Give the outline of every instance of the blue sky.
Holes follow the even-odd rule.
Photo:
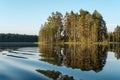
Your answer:
[[[65,15],[66,11],[70,12],[72,9],[75,12],[79,12],[80,8],[81,9],[87,10],[92,13],[95,9],[96,10],[101,13],[103,17],[106,22],[108,30],[109,31],[113,31],[116,26],[116,25],[120,25],[120,2],[119,0],[113,1],[115,0],[0,0],[0,33],[12,33],[29,34],[38,34],[41,24],[42,24],[46,21],[48,16],[51,15],[52,12],[58,11]]]

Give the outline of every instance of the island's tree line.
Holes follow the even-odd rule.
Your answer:
[[[108,33],[110,43],[111,42],[120,42],[120,26],[118,24],[117,26],[113,32]]]
[[[5,34],[1,33],[0,36],[0,42],[37,42],[38,40],[38,36],[36,35],[32,35],[18,34],[9,34],[11,33]]]
[[[120,41],[120,26],[117,26],[117,28],[115,28],[115,31],[111,33],[108,33],[107,30],[106,24],[101,14],[95,10],[92,14],[89,12],[82,9],[81,9],[79,13],[74,13],[72,10],[70,13],[66,12],[67,13],[63,16],[60,12],[52,13],[52,15],[48,17],[47,21],[42,25],[41,24],[41,28],[39,32],[39,41],[42,42],[56,42],[60,41],[69,42],[84,42],[82,41],[90,43],[91,42],[95,42],[112,41],[116,41],[116,42]]]
[[[41,25],[41,28],[39,34],[39,40],[42,42],[55,42],[59,41],[72,42],[83,42],[81,41],[88,42],[99,42],[106,41],[108,37],[107,33],[107,29],[105,21],[103,19],[102,15],[98,12],[95,10],[92,14],[89,12],[81,9],[79,13],[74,13],[72,10],[69,14],[67,11],[64,17],[60,12],[52,13],[52,15],[48,17],[47,22],[44,23],[46,24]]]

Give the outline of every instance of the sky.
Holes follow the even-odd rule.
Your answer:
[[[93,13],[94,10],[96,10],[102,15],[104,20],[105,20],[107,27],[107,28],[109,32],[114,31],[114,28],[118,25],[120,25],[120,0],[85,0],[0,0],[0,33],[16,33],[23,34],[38,35],[40,28],[41,24],[44,24],[45,20],[46,22],[48,17],[53,12],[59,11],[60,12],[63,14],[67,13],[65,12],[70,12],[71,10],[75,12],[79,12],[81,8],[82,9],[89,11],[91,13]]]

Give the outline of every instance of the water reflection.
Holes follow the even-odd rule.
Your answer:
[[[17,44],[20,45],[20,46],[13,46],[12,48],[12,45],[8,47],[5,44],[4,46],[0,48],[0,80],[51,80],[49,79],[58,80],[103,80],[120,80],[120,75],[119,77],[120,72],[119,67],[120,69],[120,45],[118,44],[103,45],[87,45],[89,46],[83,45],[39,45],[39,50],[38,47],[31,47],[27,45],[24,47],[25,45]],[[11,74],[11,73],[15,73],[16,74]]]
[[[115,53],[115,57],[118,59],[120,59],[120,44],[110,44],[109,47],[109,51],[111,51]]]
[[[13,48],[17,49],[15,48],[28,47],[37,47],[39,45],[32,43],[34,42],[0,42],[0,49],[15,49]]]
[[[45,75],[45,76],[49,76],[48,77],[53,79],[54,80],[74,80],[72,76],[64,75],[63,75],[58,71],[56,71],[52,70],[54,71],[46,70],[41,70],[40,69],[36,70],[36,71]]]
[[[73,69],[76,68],[80,69],[84,71],[87,71],[92,70],[96,72],[98,72],[102,70],[106,62],[107,54],[107,46],[97,45],[91,45],[87,46],[83,45],[58,45],[60,46],[56,45],[39,45],[40,53],[42,54],[39,56],[42,56],[41,60],[49,63],[52,64],[60,66],[62,65],[73,68]]]

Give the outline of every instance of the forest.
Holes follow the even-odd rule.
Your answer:
[[[18,34],[10,34],[12,33],[5,34],[1,33],[0,36],[0,42],[37,42],[38,40],[38,36],[36,35],[32,35]]]
[[[114,31],[115,32],[110,32],[108,33],[109,41],[112,42],[120,42],[120,26],[118,24],[117,26]]]
[[[115,32],[108,32],[107,29],[106,23],[101,14],[96,10],[91,14],[91,13],[85,10],[82,9],[78,12],[80,13],[74,13],[72,10],[70,13],[66,12],[67,13],[63,16],[60,12],[56,12],[54,13],[53,11],[52,15],[50,15],[45,23],[41,25],[41,27],[39,33],[39,41],[42,42],[83,42],[87,43],[98,42],[119,42],[120,40],[120,26],[117,26],[114,31]]]

